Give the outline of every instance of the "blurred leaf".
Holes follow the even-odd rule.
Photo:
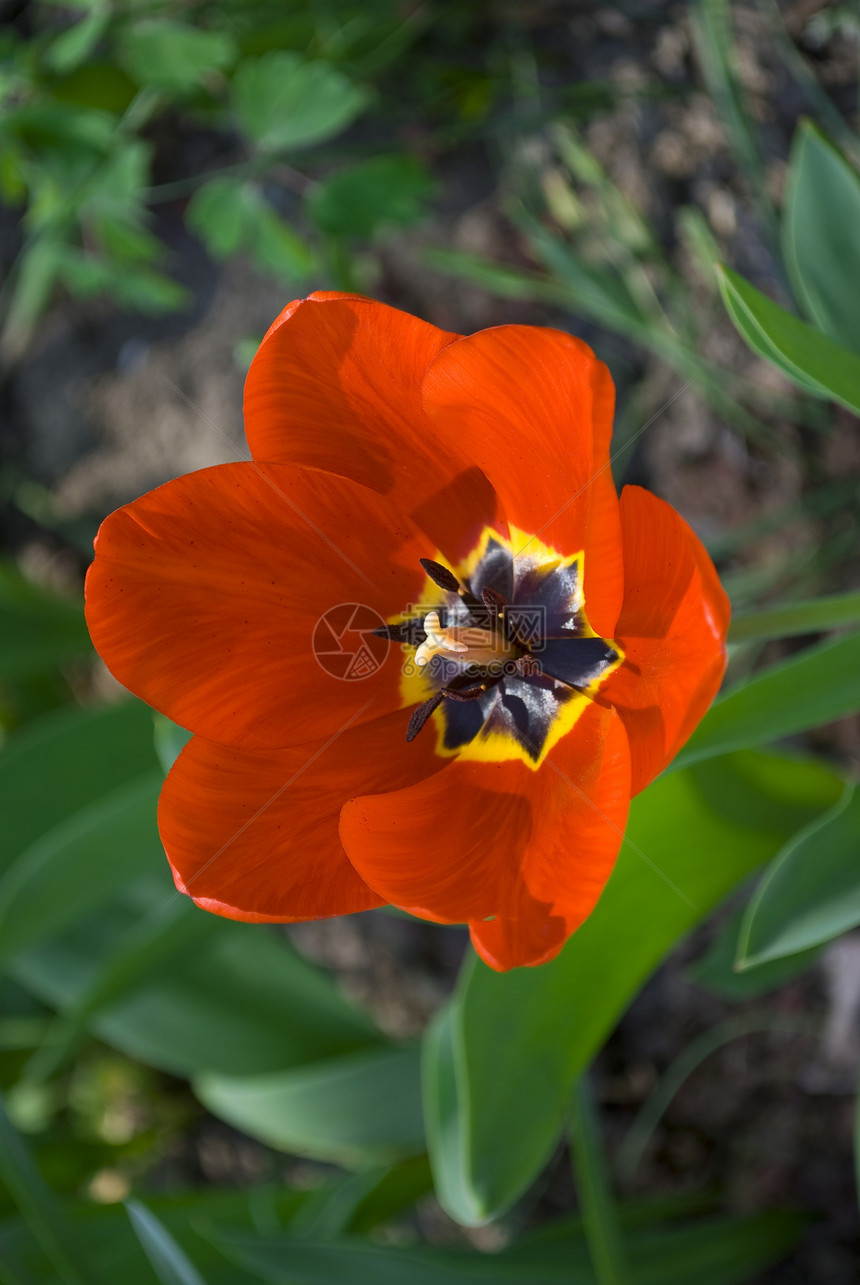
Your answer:
[[[36,324],[48,305],[59,276],[64,242],[61,236],[44,234],[26,243],[16,264],[13,292],[4,327],[4,340],[10,355],[17,356],[29,341]]]
[[[336,236],[370,238],[379,228],[389,225],[405,226],[420,220],[426,212],[426,204],[432,195],[435,184],[425,167],[412,157],[392,155],[376,157],[341,169],[310,190],[307,204],[310,217],[325,233]]]
[[[761,611],[733,615],[728,639],[732,643],[778,638],[826,631],[849,625],[860,625],[860,593],[846,593],[769,608]]]
[[[58,73],[70,72],[82,63],[92,52],[107,28],[110,18],[110,11],[107,4],[94,3],[86,6],[88,10],[69,28],[54,39],[45,53],[44,60],[47,66]]]
[[[814,948],[783,959],[773,961],[739,971],[736,966],[739,941],[744,911],[735,913],[710,947],[686,972],[690,980],[718,998],[730,1003],[743,1002],[770,993],[809,969],[819,957],[819,950]]]
[[[183,967],[187,957],[199,950],[202,941],[217,930],[215,917],[203,912],[188,898],[177,896],[156,907],[151,913],[132,925],[122,941],[100,961],[98,969],[63,1017],[55,1022],[45,1043],[37,1049],[24,1069],[23,1078],[29,1081],[45,1079],[53,1075],[74,1050],[97,1014],[129,996],[136,988],[149,986],[166,972]]]
[[[98,1280],[92,1275],[91,1264],[81,1262],[62,1214],[54,1199],[53,1194],[42,1177],[28,1148],[9,1120],[0,1098],[0,1174],[36,1238],[57,1274],[56,1279],[64,1285],[98,1285]]]
[[[585,1072],[574,1083],[570,1113],[569,1147],[573,1164],[579,1208],[597,1281],[613,1285],[627,1285],[632,1279],[625,1240],[611,1186],[597,1112],[588,1078]]]
[[[47,670],[79,657],[92,654],[92,647],[86,627],[81,606],[41,587],[23,577],[12,564],[0,562],[0,680],[14,680]]]
[[[236,48],[229,36],[220,31],[206,31],[169,19],[142,19],[125,30],[119,41],[120,60],[137,83],[176,92],[189,89],[204,77],[229,65],[236,57]]]
[[[160,859],[161,847],[154,819],[161,779],[156,773],[119,788],[57,825],[24,851],[0,878],[0,966],[5,965],[14,954],[65,925],[85,911],[109,899],[112,893]]]
[[[154,746],[156,754],[166,776],[184,746],[191,740],[192,733],[174,723],[164,715],[154,712]]]
[[[721,266],[718,275],[725,305],[734,324],[751,348],[776,366],[801,387],[820,396],[832,398],[860,414],[860,355],[850,351],[783,309],[730,269]]]
[[[860,925],[860,794],[850,787],[836,806],[791,840],[769,867],[748,907],[740,933],[737,960],[741,969],[808,951]]]
[[[459,1090],[455,1059],[457,1051],[455,1046],[454,1003],[449,1003],[439,1010],[423,1036],[422,1085],[426,1134],[436,1196],[446,1211],[458,1211],[454,1216],[461,1221],[478,1223],[482,1218],[482,1210],[474,1199],[466,1174],[459,1130],[462,1126],[458,1100]]]
[[[711,766],[660,778],[632,802],[626,837],[612,875],[594,912],[567,944],[559,957],[539,968],[495,973],[476,959],[463,973],[452,1007],[452,1065],[425,1078],[428,1095],[438,1083],[454,1083],[456,1100],[426,1108],[446,1116],[444,1127],[429,1136],[434,1174],[459,1173],[466,1200],[453,1204],[451,1189],[439,1191],[450,1214],[469,1225],[495,1217],[516,1199],[537,1174],[555,1147],[573,1082],[594,1057],[632,996],[670,948],[739,882],[771,856],[788,835],[784,809],[806,807],[808,819],[832,803],[839,783],[819,766],[750,753],[727,760],[742,786],[750,777],[763,797],[761,812],[746,826],[720,805],[726,785],[724,769],[717,797],[705,797],[700,782]],[[757,773],[760,758],[772,766],[770,773]],[[437,1040],[436,1053],[443,1057],[445,1049]]]
[[[304,1203],[307,1193],[259,1186],[245,1189],[201,1189],[176,1192],[168,1196],[149,1196],[147,1205],[171,1236],[204,1274],[209,1285],[259,1285],[259,1278],[239,1271],[192,1229],[195,1224],[206,1219],[217,1224],[224,1220],[251,1230],[257,1225],[255,1210],[264,1200],[278,1230]],[[124,1204],[66,1203],[64,1210],[76,1247],[85,1259],[90,1272],[85,1285],[94,1285],[103,1280],[111,1285],[154,1285],[153,1269],[130,1224]],[[0,1264],[14,1255],[29,1272],[24,1285],[31,1285],[34,1275],[39,1282],[55,1281],[42,1250],[17,1219],[10,1218],[0,1222]]]
[[[857,295],[857,282],[860,278],[860,177],[830,142],[808,120],[799,127],[794,140],[787,183],[783,227],[783,253],[796,292],[807,314],[827,336],[844,346],[860,353],[860,312]]]
[[[262,199],[255,212],[255,222],[251,253],[256,266],[264,273],[271,273],[288,282],[301,282],[315,269],[315,258],[307,245],[277,213]]]
[[[151,711],[140,702],[128,700],[117,704],[85,709],[74,709],[46,715],[9,739],[0,752],[0,793],[3,799],[3,824],[0,828],[0,873],[32,843],[70,815],[157,766],[151,738]]]
[[[161,1285],[205,1285],[204,1279],[159,1219],[137,1200],[129,1200],[125,1206],[132,1226]]]
[[[734,750],[771,742],[860,711],[860,636],[859,632],[814,646],[761,672],[719,697],[694,734],[673,762],[670,770]]]
[[[119,115],[126,111],[137,93],[136,85],[123,70],[111,62],[90,61],[51,83],[51,96],[58,101],[96,109],[109,113]]]
[[[186,1077],[205,1070],[231,1077],[251,1076],[310,1063],[382,1044],[382,1037],[371,1021],[340,996],[330,976],[300,958],[287,941],[268,930],[211,916],[203,939],[195,932],[195,949],[185,956],[182,969],[153,971],[116,1003],[94,1014],[89,1026],[102,1040],[149,1065]],[[14,958],[13,975],[27,989],[64,1014],[72,1015],[111,958],[116,960],[141,919],[179,895],[172,888],[163,856],[159,857],[156,879],[144,887],[132,886],[110,904]]]
[[[553,299],[560,304],[566,296],[563,288],[549,278],[543,278],[512,265],[496,262],[478,255],[435,247],[428,247],[423,254],[423,258],[430,266],[443,272],[447,272],[504,298],[521,299]]]
[[[365,106],[367,95],[340,72],[321,62],[310,62],[291,52],[273,51],[258,59],[245,58],[238,64],[233,83],[234,108],[241,127],[252,141],[263,151],[279,151],[310,146],[338,134],[350,124]]]
[[[213,258],[222,259],[238,252],[246,243],[253,224],[248,198],[249,185],[245,180],[220,175],[199,187],[189,202],[186,213],[186,221],[190,229],[200,236]]]
[[[194,1083],[195,1092],[209,1109],[238,1128],[268,1144],[287,1151],[353,1166],[422,1152],[424,1146],[419,1077],[419,1048],[407,1046],[358,1053],[299,1069],[240,1079],[213,1075],[198,1076]]]
[[[406,1159],[386,1169],[378,1178],[376,1183],[359,1201],[345,1230],[356,1233],[363,1233],[389,1221],[393,1217],[431,1191],[433,1187],[432,1176],[428,1159],[425,1154]]]
[[[498,1252],[487,1253],[431,1247],[387,1247],[354,1238],[326,1243],[282,1236],[266,1238],[220,1229],[207,1232],[212,1242],[238,1264],[274,1285],[505,1285],[596,1285],[579,1221],[548,1225],[543,1235],[529,1236]],[[738,1285],[791,1251],[804,1224],[795,1214],[775,1213],[714,1219],[631,1234],[631,1285]]]
[[[738,69],[732,26],[732,0],[698,0],[690,8],[690,17],[696,52],[707,87],[732,150],[754,196],[759,216],[774,247],[778,241],[776,216],[764,181],[765,157],[758,125],[747,108]]]
[[[212,180],[198,190],[189,205],[186,217],[189,227],[199,235],[214,258],[224,259],[244,249],[248,251],[256,264],[264,273],[273,273],[289,281],[302,281],[314,267],[313,253],[266,200],[258,185],[250,181],[222,176]]]
[[[190,302],[191,294],[186,288],[160,272],[144,266],[130,266],[112,275],[111,292],[119,303],[148,315],[157,316],[182,309]]]

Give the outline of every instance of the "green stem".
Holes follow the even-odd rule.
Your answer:
[[[598,1285],[628,1285],[631,1279],[616,1206],[611,1190],[595,1106],[586,1077],[582,1075],[574,1087],[571,1108],[570,1146],[583,1223]]]
[[[748,1035],[763,1032],[793,1035],[815,1035],[815,1025],[803,1019],[783,1018],[777,1015],[763,1014],[759,1011],[732,1017],[704,1032],[688,1044],[670,1065],[648,1097],[627,1132],[618,1153],[618,1170],[624,1181],[632,1178],[644,1155],[649,1142],[671,1102],[685,1082],[706,1059],[729,1042]]]

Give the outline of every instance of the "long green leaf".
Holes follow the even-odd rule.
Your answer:
[[[101,1039],[145,1063],[185,1077],[205,1070],[229,1076],[250,1076],[315,1062],[362,1048],[378,1047],[383,1039],[374,1024],[339,995],[329,975],[306,962],[271,930],[208,916],[209,929],[177,970],[156,969],[114,1004],[93,1013],[87,1024]],[[176,893],[171,888],[165,867],[151,884],[129,888],[122,896],[62,932],[16,956],[12,974],[27,989],[64,1014],[73,1014],[112,957],[116,958],[141,921]]]
[[[763,357],[777,366],[803,388],[820,396],[832,398],[860,414],[860,355],[845,348],[779,306],[732,270],[722,266],[719,272],[720,285],[726,307],[734,323],[749,345]]]
[[[738,966],[744,968],[808,951],[860,925],[860,793],[849,788],[834,808],[792,839],[770,866],[747,909],[740,932],[738,948]]]
[[[162,783],[158,772],[121,787],[55,827],[23,852],[0,880],[0,965],[7,963],[15,953],[57,930],[108,898],[131,879],[164,860],[155,821],[158,794]]]
[[[144,1250],[161,1285],[206,1285],[204,1279],[161,1221],[139,1201],[131,1200],[126,1203],[126,1209],[132,1226]]]
[[[856,286],[860,278],[860,177],[830,142],[808,121],[802,123],[793,142],[784,209],[783,253],[796,293],[808,315],[827,336],[845,347],[860,353],[860,310]]]
[[[728,640],[732,643],[755,641],[822,632],[847,626],[860,626],[860,592],[852,592],[798,602],[733,616]]]
[[[359,1165],[422,1152],[425,1146],[421,1104],[418,1047],[406,1046],[358,1053],[290,1071],[243,1078],[201,1075],[194,1082],[195,1092],[211,1111],[271,1146],[348,1165]]]
[[[25,677],[52,669],[74,659],[93,654],[81,607],[76,603],[70,602],[26,580],[13,566],[0,562],[0,680],[17,681]]]
[[[618,1213],[612,1192],[595,1105],[587,1078],[583,1074],[575,1083],[572,1095],[570,1145],[583,1224],[597,1280],[600,1285],[628,1285],[632,1278]]]
[[[860,631],[810,648],[756,675],[718,699],[672,765],[673,769],[739,749],[775,741],[857,712],[860,708]]]
[[[327,1243],[280,1236],[266,1239],[219,1228],[208,1233],[210,1240],[236,1263],[274,1285],[505,1285],[596,1285],[579,1222],[547,1228],[548,1235],[528,1237],[499,1252],[486,1254],[429,1247],[387,1247],[352,1238]],[[803,1223],[791,1214],[775,1213],[750,1217],[721,1218],[631,1233],[632,1283],[640,1285],[739,1285],[792,1249]]]
[[[80,1261],[64,1218],[23,1139],[11,1124],[0,1098],[0,1175],[57,1274],[57,1279],[65,1285],[98,1285],[91,1272],[91,1266]]]
[[[775,853],[796,825],[807,823],[838,798],[839,781],[821,767],[772,755],[744,754],[662,778],[633,801],[625,844],[597,908],[556,959],[541,967],[497,974],[476,960],[465,971],[452,1008],[452,1067],[427,1076],[425,1090],[454,1081],[457,1093],[456,1118],[429,1145],[454,1148],[454,1156],[434,1156],[435,1171],[461,1171],[470,1199],[461,1207],[454,1188],[441,1192],[450,1214],[465,1224],[493,1217],[510,1205],[536,1176],[557,1142],[572,1082],[593,1059],[623,1009],[667,951],[729,891]],[[445,1047],[437,1040],[436,1055],[445,1056]]]
[[[67,817],[157,766],[152,740],[152,713],[140,702],[128,701],[118,704],[86,709],[74,709],[48,714],[12,736],[0,753],[0,795],[3,801],[3,823],[0,827],[0,873],[40,836]]]

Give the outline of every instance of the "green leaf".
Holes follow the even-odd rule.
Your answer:
[[[786,958],[739,970],[736,963],[744,911],[740,910],[733,916],[704,955],[686,971],[689,979],[720,999],[730,1003],[744,1002],[772,992],[809,969],[819,957],[819,950],[814,948]]]
[[[129,1200],[125,1206],[132,1226],[161,1285],[205,1285],[204,1279],[161,1221],[148,1209],[137,1200]]]
[[[154,730],[153,734],[155,751],[163,771],[166,775],[186,744],[191,740],[192,733],[174,723],[164,715],[155,712],[154,717]]]
[[[151,913],[132,925],[124,939],[100,961],[97,971],[63,1017],[54,1024],[47,1040],[36,1051],[24,1069],[24,1079],[42,1080],[52,1076],[72,1053],[94,1019],[101,1011],[114,1006],[137,988],[149,986],[168,971],[183,967],[188,957],[199,950],[206,937],[217,932],[217,918],[200,911],[190,899],[178,896],[160,903]]]
[[[808,951],[860,925],[860,793],[849,787],[836,806],[791,840],[772,863],[748,907],[740,933],[738,949],[738,965],[744,968]]]
[[[330,235],[368,239],[380,228],[391,225],[406,226],[420,220],[424,215],[435,184],[425,167],[412,157],[391,155],[376,157],[344,168],[311,189],[307,204],[310,217],[322,230]]]
[[[30,844],[65,818],[157,766],[151,738],[151,711],[139,701],[124,701],[118,704],[86,709],[72,709],[46,715],[9,739],[0,753],[0,795],[3,799],[3,824],[0,828],[0,874]]]
[[[92,52],[107,28],[110,18],[110,11],[108,7],[96,4],[89,6],[90,11],[52,41],[44,56],[45,64],[54,71],[60,73],[70,72],[84,62]]]
[[[455,1039],[452,1004],[440,1009],[424,1035],[422,1063],[422,1085],[426,1135],[436,1195],[445,1210],[458,1210],[457,1217],[469,1226],[482,1222],[483,1210],[473,1198],[472,1190],[467,1180],[458,1130],[460,1129],[458,1076],[462,1070],[455,1067],[455,1058],[461,1046]]]
[[[123,305],[137,310],[147,315],[157,316],[179,310],[186,306],[191,296],[187,289],[164,274],[144,265],[129,265],[114,273],[111,282],[111,294]]]
[[[505,1285],[596,1285],[579,1221],[547,1226],[543,1234],[525,1238],[498,1252],[488,1253],[424,1246],[409,1248],[387,1247],[353,1237],[328,1243],[285,1236],[263,1237],[221,1229],[208,1231],[208,1238],[237,1264],[274,1285]],[[804,1222],[795,1215],[778,1212],[762,1215],[700,1220],[686,1226],[644,1230],[631,1234],[632,1285],[736,1285],[786,1254],[796,1242]]]
[[[574,1084],[571,1110],[570,1147],[583,1226],[599,1285],[629,1285],[632,1279],[627,1250],[611,1185],[598,1116],[590,1086],[585,1073]]]
[[[0,878],[0,966],[7,964],[12,956],[35,941],[56,931],[110,896],[138,874],[157,865],[163,857],[154,817],[162,778],[156,773],[119,788],[57,825],[24,851]]]
[[[820,396],[831,398],[860,414],[860,355],[850,351],[783,309],[729,268],[721,267],[718,274],[724,302],[734,324],[750,346],[763,357],[779,367],[786,375],[803,388]]]
[[[723,762],[717,790],[703,789],[713,765],[661,778],[633,801],[625,840],[615,869],[595,910],[556,959],[539,968],[496,973],[476,960],[465,970],[452,1007],[452,1067],[427,1077],[426,1092],[453,1079],[457,1097],[456,1127],[429,1139],[431,1148],[452,1147],[455,1155],[433,1155],[434,1171],[461,1172],[470,1197],[462,1208],[443,1190],[449,1214],[467,1224],[495,1217],[512,1203],[535,1177],[555,1147],[574,1080],[594,1058],[621,1012],[667,951],[737,884],[778,850],[799,814],[809,820],[833,803],[839,787],[835,778],[820,767],[775,756],[744,754]],[[748,823],[733,814],[731,776],[741,797],[749,790],[761,801]]]
[[[296,1070],[238,1079],[212,1075],[199,1076],[194,1083],[195,1091],[207,1108],[237,1127],[269,1145],[288,1151],[353,1166],[422,1152],[424,1143],[419,1076],[419,1048],[407,1046],[358,1053]]]
[[[91,1272],[90,1265],[79,1261],[62,1213],[37,1167],[28,1147],[10,1122],[0,1097],[0,1175],[57,1274],[56,1279],[64,1285],[98,1285]]]
[[[371,1021],[339,996],[329,975],[303,961],[284,939],[263,928],[220,919],[198,910],[211,926],[178,970],[156,970],[115,1004],[94,1014],[89,1027],[104,1041],[147,1064],[183,1076],[209,1071],[227,1076],[249,1076],[310,1063],[362,1048],[379,1047],[382,1037]],[[113,957],[115,961],[142,918],[178,894],[172,889],[163,856],[156,879],[144,888],[134,887],[94,914],[16,957],[12,972],[21,985],[63,1014],[72,1015]]]
[[[0,680],[10,681],[47,671],[81,657],[92,655],[92,648],[80,604],[65,599],[27,580],[10,563],[0,563]]]
[[[240,126],[257,147],[268,152],[302,148],[318,143],[343,131],[366,105],[366,94],[340,72],[322,62],[305,61],[298,54],[273,50],[258,59],[244,58],[238,67],[233,82],[233,104]]]
[[[236,46],[224,32],[206,31],[167,19],[145,19],[135,23],[124,32],[119,42],[120,61],[137,83],[176,92],[190,89],[204,77],[231,64],[236,56]]]
[[[766,609],[762,611],[733,615],[729,635],[730,643],[764,640],[826,631],[848,626],[860,626],[860,591],[822,597],[814,600],[791,603]]]
[[[277,213],[261,198],[255,212],[255,220],[251,254],[256,266],[264,273],[271,273],[289,283],[302,281],[315,269],[315,258],[307,245]]]
[[[860,636],[858,632],[807,649],[785,661],[766,669],[718,698],[690,740],[673,762],[672,769],[734,750],[771,742],[860,711]]]
[[[314,256],[307,246],[269,204],[257,184],[221,176],[211,181],[198,190],[190,203],[186,217],[190,228],[200,236],[212,256],[221,260],[244,249],[249,251],[256,265],[265,273],[272,272],[288,281],[299,281],[305,278],[314,267]]]
[[[191,198],[185,216],[189,228],[201,238],[212,257],[220,260],[238,252],[246,243],[253,224],[253,213],[249,200],[250,185],[246,181],[228,176],[219,176],[202,185]]]
[[[860,312],[856,287],[860,276],[860,177],[836,148],[807,120],[795,134],[787,183],[783,225],[783,253],[797,296],[811,319],[829,337],[845,347],[860,353]]]

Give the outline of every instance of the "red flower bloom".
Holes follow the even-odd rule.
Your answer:
[[[163,788],[158,822],[177,885],[208,910],[245,921],[292,921],[364,910],[388,902],[438,922],[468,922],[476,950],[498,970],[548,960],[595,907],[621,843],[630,798],[667,765],[703,715],[721,682],[729,607],[713,567],[696,536],[672,508],[642,489],[627,486],[618,501],[608,464],[614,390],[607,370],[582,342],[555,330],[507,325],[462,338],[357,295],[318,294],[288,307],[271,327],[252,365],[246,387],[246,431],[254,461],[210,468],[168,483],[106,518],[87,580],[87,617],[96,648],[122,684],[196,734],[177,760]]]

